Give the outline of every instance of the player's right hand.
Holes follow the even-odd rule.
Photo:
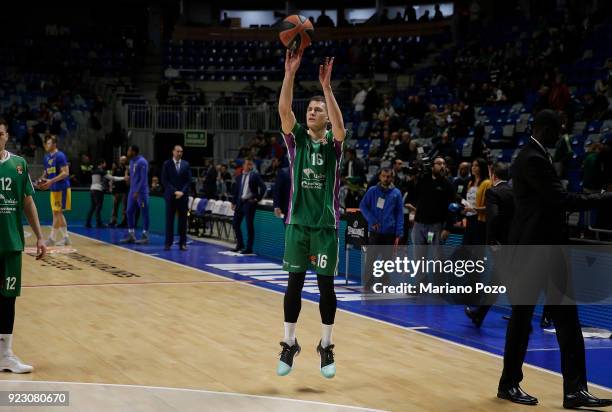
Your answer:
[[[293,52],[287,48],[286,54],[285,65],[285,71],[288,73],[295,74],[299,68],[303,54],[303,49],[298,50]]]

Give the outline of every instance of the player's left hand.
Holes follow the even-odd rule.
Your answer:
[[[36,260],[39,260],[43,258],[46,254],[46,246],[43,239],[37,239],[36,247],[37,249],[37,253]]]
[[[176,199],[180,199],[184,194],[183,192],[179,191],[175,191],[175,193],[174,193],[176,197]]]
[[[334,61],[334,57],[326,57],[324,64],[320,65],[319,70],[319,79],[321,84],[323,88],[331,87],[331,75]]]

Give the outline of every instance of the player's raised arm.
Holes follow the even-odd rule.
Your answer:
[[[296,122],[295,116],[292,110],[293,91],[295,75],[299,67],[303,53],[303,49],[293,53],[287,49],[285,63],[285,72],[280,95],[278,108],[281,121],[281,127],[284,134],[290,134]]]
[[[341,111],[335,98],[331,86],[331,75],[333,66],[334,58],[327,57],[324,63],[319,68],[319,78],[323,91],[326,103],[329,119],[332,126],[332,130],[334,139],[341,142],[345,139],[346,134]]]

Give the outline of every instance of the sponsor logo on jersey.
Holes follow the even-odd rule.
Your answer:
[[[325,174],[321,174],[317,173],[311,168],[303,169],[303,174],[301,183],[301,187],[305,189],[322,189],[326,178]]]
[[[21,165],[17,165],[16,168],[17,171],[19,175],[23,174],[23,167]]]

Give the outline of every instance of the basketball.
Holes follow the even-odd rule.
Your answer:
[[[281,41],[286,48],[293,50],[297,50],[304,49],[311,45],[314,29],[312,23],[306,17],[299,15],[291,15],[284,19],[281,25],[279,36]]]

